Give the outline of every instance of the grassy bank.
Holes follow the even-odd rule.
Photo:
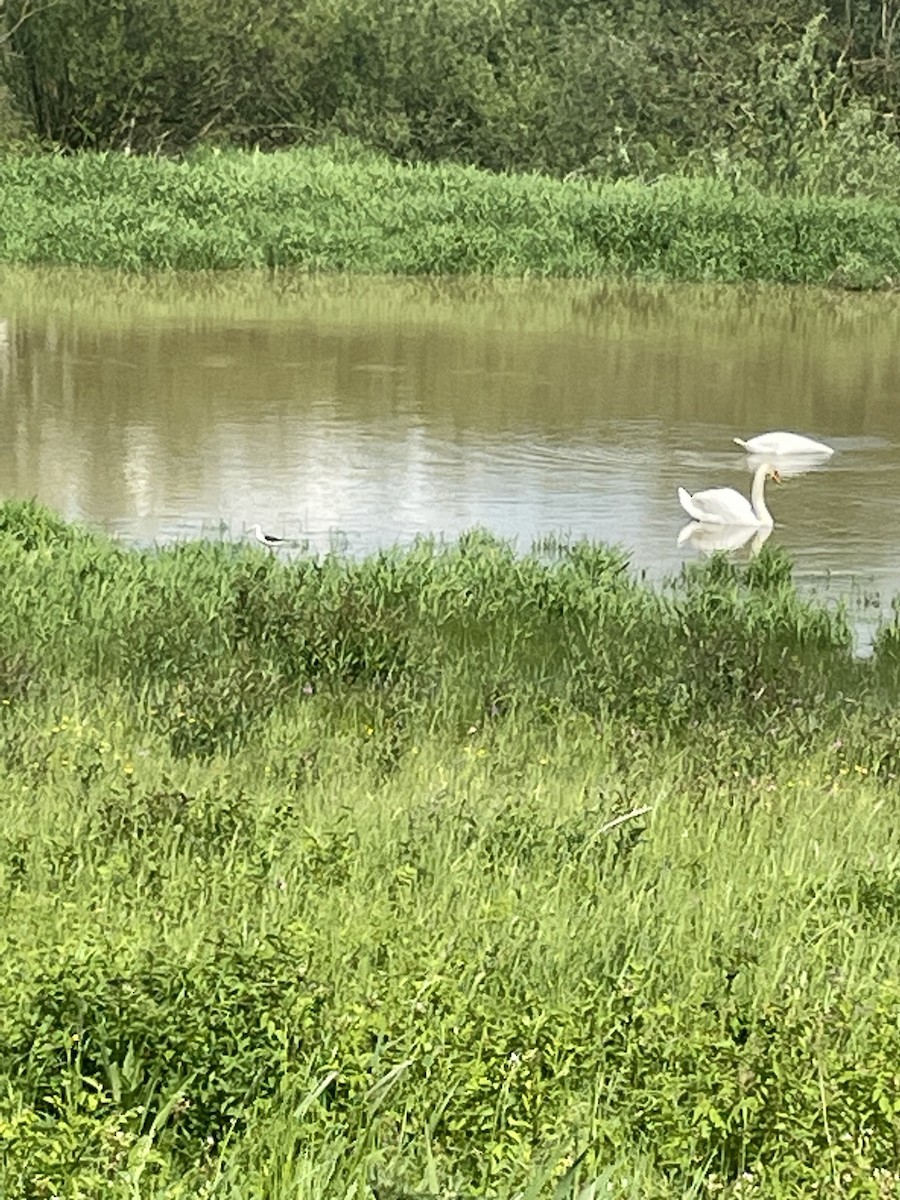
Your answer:
[[[204,154],[182,162],[110,154],[69,157],[9,156],[2,160],[0,199],[5,216],[0,231],[0,261],[7,263],[187,270],[280,267],[379,274],[469,274],[585,277],[600,274],[633,275],[656,279],[830,283],[845,286],[885,286],[900,276],[900,208],[882,202],[818,197],[778,197],[709,181],[667,178],[656,183],[555,181],[545,177],[494,175],[467,167],[405,167],[374,156],[336,156],[320,149],[267,155],[247,153]]]
[[[594,1197],[892,1195],[896,1191],[900,845],[896,822],[898,631],[885,629],[870,660],[853,660],[843,619],[798,600],[784,559],[765,554],[744,570],[716,561],[660,594],[632,579],[619,553],[586,544],[545,546],[525,557],[478,533],[445,550],[423,545],[355,563],[326,559],[281,563],[261,549],[195,544],[158,552],[131,552],[24,504],[0,507],[0,764],[4,797],[0,889],[5,914],[0,959],[0,1195],[43,1197]]]

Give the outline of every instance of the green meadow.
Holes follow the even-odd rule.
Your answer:
[[[868,659],[855,658],[846,615],[797,596],[785,557],[767,551],[744,567],[716,559],[655,590],[633,575],[621,552],[585,542],[545,541],[525,553],[478,531],[449,546],[426,542],[357,560],[207,542],[135,551],[27,503],[0,506],[0,768],[5,811],[0,836],[0,1196],[45,1198],[426,1198],[885,1197],[897,1195],[900,1027],[900,830],[896,819],[900,626],[886,622]]]
[[[0,1200],[898,1200],[900,1192],[900,602],[859,658],[848,612],[798,593],[787,557],[769,546],[747,564],[715,558],[651,588],[617,548],[555,538],[522,549],[475,530],[451,545],[428,539],[361,559],[211,541],[137,550],[28,502],[0,504]],[[449,305],[484,281],[501,300],[510,280],[582,279],[600,305],[621,280],[707,282],[702,321],[736,321],[717,284],[772,283],[771,305],[792,308],[796,285],[895,291],[900,280],[896,22],[891,5],[856,0],[824,12],[811,3],[622,5],[321,0],[31,3],[9,0],[0,15],[0,268],[21,312],[53,302],[109,322],[140,292],[175,321],[231,303],[236,277],[255,315],[335,274],[360,311],[384,311],[377,276],[432,278],[432,306]],[[526,331],[534,310],[509,296],[502,319]],[[403,320],[419,320],[420,293],[394,301]],[[117,272],[115,299],[89,281]],[[685,308],[681,288],[657,302]]]
[[[71,155],[7,154],[0,159],[0,263],[97,267],[131,271],[257,269],[364,274],[564,277],[625,276],[664,280],[782,282],[864,288],[893,286],[900,273],[900,210],[891,200],[814,194],[777,194],[720,179],[667,176],[654,181],[557,179],[537,174],[500,174],[461,165],[403,165],[376,153],[338,146],[267,153],[199,150],[179,160],[109,152]]]

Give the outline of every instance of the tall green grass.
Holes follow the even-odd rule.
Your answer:
[[[897,1185],[900,842],[896,820],[898,628],[885,627],[869,660],[854,660],[846,619],[797,597],[784,557],[764,553],[745,569],[716,560],[660,592],[634,580],[621,553],[587,543],[544,545],[522,556],[484,533],[349,562],[332,556],[282,562],[262,549],[200,543],[144,552],[125,549],[27,503],[0,507],[0,763],[5,813],[0,839],[0,1195],[83,1197],[593,1197],[893,1195]]]
[[[7,156],[0,172],[0,199],[5,217],[0,230],[0,262],[136,269],[300,268],[309,271],[403,274],[462,274],[554,276],[633,275],[661,279],[830,283],[851,286],[884,286],[900,276],[900,211],[893,204],[814,197],[779,197],[718,182],[671,178],[652,184],[623,181],[605,184],[488,174],[468,167],[404,167],[372,155],[340,157],[320,149],[267,155],[246,153],[203,154],[182,162],[109,154],[66,157]]]

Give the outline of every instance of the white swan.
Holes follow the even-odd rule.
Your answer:
[[[691,494],[682,487],[678,487],[678,498],[683,508],[694,520],[706,525],[720,525],[770,527],[775,523],[765,503],[764,489],[766,480],[770,478],[775,482],[780,482],[780,473],[769,463],[760,463],[753,476],[750,501],[734,489],[729,487],[711,489]]]
[[[798,434],[782,431],[771,431],[745,440],[737,437],[732,440],[751,454],[775,456],[784,455],[816,455],[831,456],[834,452],[833,448],[823,443]]]

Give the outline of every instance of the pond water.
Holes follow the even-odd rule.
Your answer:
[[[277,275],[139,279],[72,272],[0,272],[0,402],[6,435],[0,442],[0,495],[31,497],[140,544],[203,536],[241,538],[256,521],[271,533],[356,554],[430,533],[452,538],[477,524],[514,539],[522,549],[545,535],[585,536],[626,546],[634,566],[660,579],[709,548],[677,538],[686,521],[675,492],[729,484],[749,493],[748,461],[731,437],[787,428],[825,440],[836,449],[830,461],[767,490],[776,525],[770,540],[789,549],[800,581],[832,596],[852,596],[863,628],[877,619],[878,605],[900,589],[900,297],[818,290],[638,284],[317,279]]]

